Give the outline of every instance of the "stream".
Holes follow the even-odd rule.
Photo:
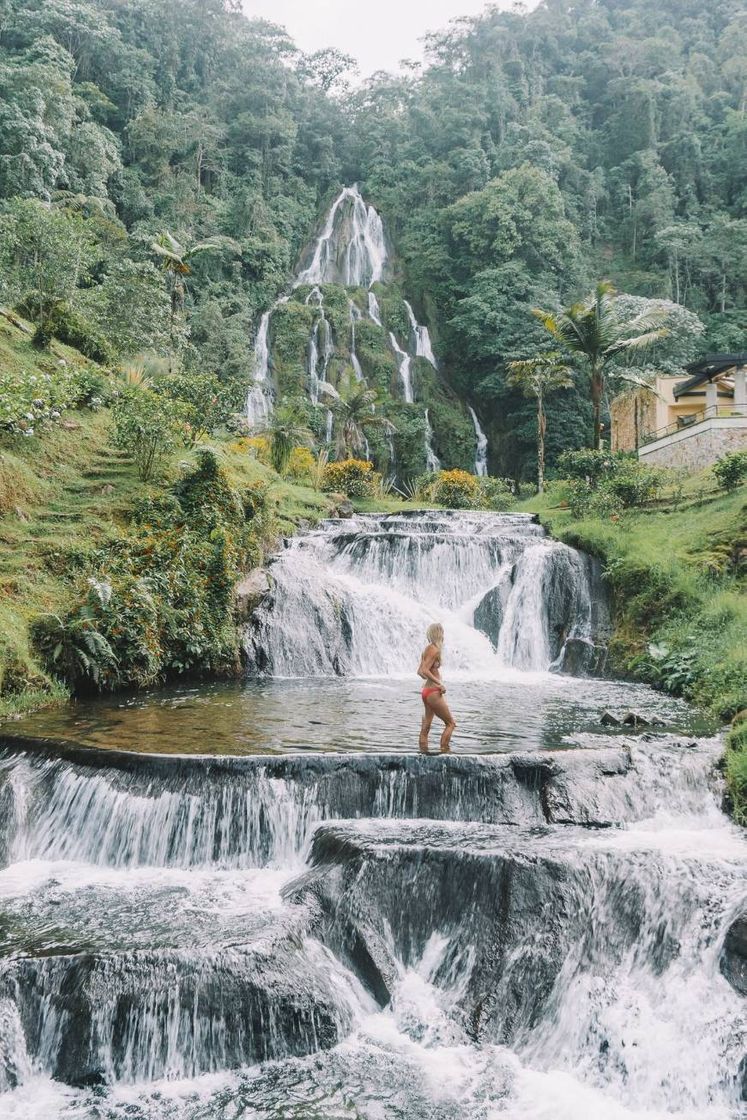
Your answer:
[[[550,539],[528,516],[428,512],[337,520],[288,542],[271,564],[271,592],[246,630],[247,683],[184,686],[37,714],[0,728],[0,1116],[13,1120],[599,1120],[734,1120],[747,1114],[743,1100],[747,1046],[746,970],[729,931],[747,909],[747,843],[721,810],[720,737],[698,713],[647,688],[601,677],[610,625],[603,580],[595,561]],[[428,623],[445,625],[444,674],[458,726],[450,756],[418,754],[419,688],[414,672]],[[601,726],[604,713],[636,712],[649,726]]]

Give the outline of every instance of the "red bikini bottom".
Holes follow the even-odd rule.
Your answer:
[[[427,687],[422,689],[421,696],[424,701],[431,695],[437,693],[441,694],[441,688],[433,687],[429,688]]]

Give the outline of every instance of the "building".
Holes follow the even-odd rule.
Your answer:
[[[611,404],[611,450],[637,451],[642,462],[694,471],[705,468],[730,451],[747,449],[747,353],[709,355],[685,368],[686,376],[657,376],[650,388],[640,388],[618,395]]]

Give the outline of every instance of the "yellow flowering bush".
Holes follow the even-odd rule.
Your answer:
[[[380,479],[371,462],[354,459],[349,459],[330,463],[324,468],[322,479],[322,490],[326,492],[342,493],[349,497],[362,498],[371,497],[376,493]]]

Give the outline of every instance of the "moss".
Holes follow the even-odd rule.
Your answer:
[[[408,349],[411,330],[411,326],[404,300],[397,290],[390,286],[380,289],[379,300],[382,320],[387,331],[394,333],[403,349]]]
[[[391,349],[385,330],[369,320],[361,320],[356,329],[357,353],[367,383],[385,397],[396,397],[399,390],[399,377],[397,361]]]
[[[309,342],[316,314],[313,308],[295,300],[278,306],[271,318],[271,347],[272,369],[281,395],[300,395],[306,390]]]

